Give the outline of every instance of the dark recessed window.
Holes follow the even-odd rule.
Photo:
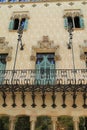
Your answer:
[[[78,17],[74,17],[74,20],[75,28],[81,28],[80,23],[80,18]]]
[[[13,30],[17,30],[19,25],[19,19],[15,19],[14,21],[14,25]]]

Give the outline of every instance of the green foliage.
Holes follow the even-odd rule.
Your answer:
[[[51,118],[47,116],[41,116],[37,118],[37,120],[35,130],[50,130],[51,128]]]
[[[58,120],[60,124],[60,126],[61,126],[66,129],[69,130],[73,130],[73,122],[72,117],[68,116],[62,116],[58,118]]]
[[[79,128],[79,130],[84,130],[85,122],[85,121],[84,117],[80,117]]]
[[[30,128],[29,117],[27,116],[21,116],[23,117],[19,117],[17,121],[15,126],[15,130],[29,130]]]
[[[1,117],[0,118],[0,130],[9,130],[9,117],[5,116]]]

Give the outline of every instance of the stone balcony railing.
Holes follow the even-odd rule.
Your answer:
[[[16,107],[16,96],[21,94],[22,106],[22,107],[26,107],[25,100],[26,95],[31,95],[32,101],[32,105],[30,105],[34,108],[36,106],[35,99],[36,101],[36,96],[38,93],[39,92],[41,93],[42,103],[42,107],[45,108],[46,106],[45,102],[46,98],[46,95],[49,93],[47,92],[51,93],[52,103],[51,107],[52,106],[54,108],[56,107],[56,103],[55,102],[57,97],[57,93],[59,93],[60,92],[62,100],[62,107],[65,108],[66,108],[66,96],[69,96],[70,93],[72,101],[72,106],[73,108],[77,108],[76,100],[78,96],[76,95],[80,95],[80,98],[82,98],[82,104],[83,108],[87,108],[87,87],[87,70],[85,69],[74,69],[76,70],[70,69],[56,69],[52,70],[46,69],[47,70],[40,69],[42,70],[8,70],[0,71],[0,93],[3,100],[3,102],[2,106],[5,107],[7,106],[7,102],[6,98],[8,98],[9,93],[13,102],[12,105],[12,107]]]
[[[1,92],[2,90],[3,89],[7,91],[13,90],[14,87],[14,91],[22,91],[20,90],[24,89],[24,91],[32,91],[32,87],[34,90],[35,91],[41,91],[44,86],[45,91],[51,91],[53,90],[58,92],[63,91],[82,91],[80,92],[86,91],[87,87],[86,88],[87,80],[87,70],[85,69],[74,69],[76,70],[70,69],[63,69],[47,70],[43,70],[43,69],[41,70],[9,70],[1,70],[0,73],[0,88]]]

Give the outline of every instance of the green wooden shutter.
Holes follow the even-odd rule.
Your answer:
[[[84,28],[84,22],[83,17],[80,17],[80,27],[83,28]]]
[[[9,24],[9,30],[13,30],[14,24],[14,20],[12,19]]]
[[[27,30],[28,26],[28,19],[26,19],[24,25],[24,30]]]
[[[5,60],[7,55],[0,55],[0,84],[2,84],[4,77],[4,71],[6,67],[6,63]]]
[[[64,26],[66,30],[68,27],[68,20],[66,16],[64,19]]]

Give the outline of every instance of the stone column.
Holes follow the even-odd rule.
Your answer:
[[[16,117],[12,116],[9,118],[9,130],[15,130],[15,125]]]
[[[30,119],[31,125],[31,129],[29,130],[35,130],[35,128],[36,116],[31,116]]]
[[[56,130],[57,118],[58,117],[51,117],[52,122],[53,130]]]
[[[74,126],[74,130],[79,130],[79,117],[75,116],[73,118]]]

